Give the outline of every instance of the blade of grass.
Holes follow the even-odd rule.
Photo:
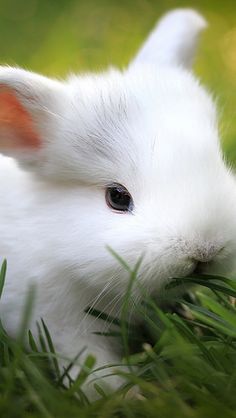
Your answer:
[[[2,295],[2,294],[5,282],[6,276],[7,266],[7,262],[8,261],[4,260],[1,267],[0,274],[0,300]]]
[[[45,335],[49,350],[54,356],[52,356],[52,363],[53,363],[56,376],[57,379],[60,379],[60,370],[58,362],[56,355],[55,349],[53,344],[51,336],[47,327],[43,319],[41,317],[41,321]]]
[[[94,356],[90,355],[88,355],[85,360],[77,377],[71,387],[69,389],[68,388],[67,395],[70,396],[74,394],[79,390],[81,389],[81,387],[84,383],[88,377],[92,370],[96,362],[96,360]]]
[[[225,335],[236,338],[236,326],[234,327],[230,326],[228,323],[218,316],[211,312],[206,309],[205,309],[200,306],[196,306],[192,304],[185,301],[181,302],[189,307],[192,314],[195,318],[209,325],[214,329],[215,328],[219,331]]]
[[[33,336],[30,330],[28,332],[28,337],[29,345],[32,351],[36,352],[38,353],[39,351],[37,345]]]
[[[30,319],[32,315],[34,302],[35,300],[35,287],[31,286],[29,289],[25,303],[20,324],[18,333],[17,340],[19,344],[24,345],[24,340],[27,334],[27,331],[30,323]]]

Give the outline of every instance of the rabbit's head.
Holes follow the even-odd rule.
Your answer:
[[[4,67],[0,68],[0,148],[3,153],[16,159],[22,167],[32,172],[41,182],[44,193],[54,193],[48,215],[53,226],[47,233],[56,237],[54,250],[59,260],[77,277],[98,289],[109,283],[118,291],[124,290],[127,277],[121,264],[108,250],[108,245],[132,267],[143,255],[139,276],[149,290],[157,289],[171,278],[190,274],[198,265],[204,272],[225,273],[232,269],[236,250],[236,206],[235,183],[232,173],[225,165],[219,145],[215,107],[210,97],[190,72],[194,49],[198,34],[205,25],[204,21],[196,12],[189,10],[177,10],[166,15],[160,22],[127,70],[121,71],[112,69],[99,75],[72,76],[64,82],[49,79],[20,69]]]

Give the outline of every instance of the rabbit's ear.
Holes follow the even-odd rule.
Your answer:
[[[42,153],[42,149],[46,148],[50,139],[47,133],[52,118],[56,100],[61,89],[61,83],[21,69],[6,67],[0,67],[0,152],[15,158],[21,162],[31,165],[38,162]]]
[[[131,67],[137,63],[150,63],[158,65],[156,66],[165,65],[174,66],[191,67],[199,34],[207,25],[203,17],[195,11],[191,9],[176,9],[166,14],[159,22],[144,44],[131,64]]]

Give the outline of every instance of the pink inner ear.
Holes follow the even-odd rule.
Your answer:
[[[35,130],[32,118],[30,114],[24,107],[20,102],[14,93],[11,89],[0,85],[0,149],[4,149],[39,148],[41,145],[41,141],[36,131]]]

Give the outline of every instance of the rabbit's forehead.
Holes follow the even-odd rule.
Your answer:
[[[190,74],[180,71],[167,70],[157,73],[150,73],[143,71],[136,75],[130,74],[123,75],[116,72],[107,78],[89,78],[79,85],[74,90],[74,99],[72,115],[73,130],[78,133],[78,138],[83,138],[83,147],[79,152],[86,153],[86,157],[96,169],[96,176],[100,169],[104,179],[125,182],[128,187],[133,179],[152,176],[171,175],[178,175],[181,171],[194,166],[198,167],[201,162],[210,160],[212,164],[219,162],[219,149],[215,117],[215,110],[211,100]]]

